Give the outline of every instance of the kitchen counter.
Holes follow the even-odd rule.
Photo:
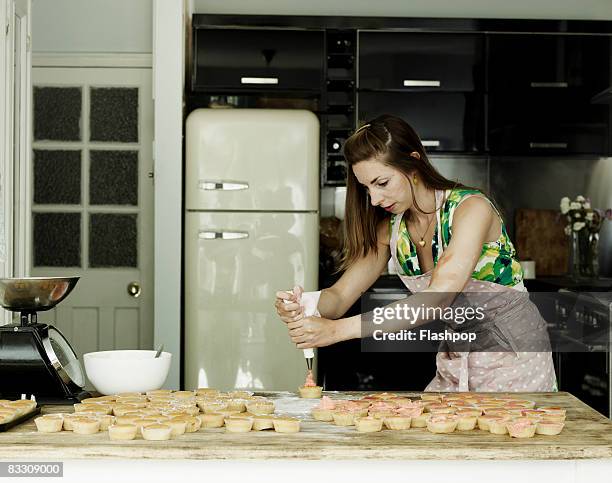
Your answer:
[[[106,432],[85,436],[66,432],[46,434],[37,432],[33,419],[0,434],[0,460],[46,459],[114,458],[137,459],[215,459],[219,460],[236,459],[264,460],[269,459],[321,459],[430,460],[546,460],[603,459],[612,461],[612,422],[567,392],[549,393],[521,393],[519,397],[535,400],[538,406],[559,406],[567,409],[566,427],[559,436],[536,436],[530,439],[515,439],[478,430],[441,435],[431,433],[424,429],[412,429],[405,431],[384,430],[377,433],[360,434],[352,427],[346,428],[315,421],[310,416],[310,409],[319,400],[304,400],[289,392],[262,393],[275,401],[278,413],[296,416],[302,419],[302,432],[295,434],[280,434],[270,431],[230,434],[223,429],[208,429],[183,435],[170,441],[156,442],[139,439],[131,441],[110,441]],[[43,406],[42,413],[71,412],[71,406]],[[348,392],[328,392],[331,398],[345,398],[360,397],[366,393]],[[414,397],[421,393],[401,393]]]

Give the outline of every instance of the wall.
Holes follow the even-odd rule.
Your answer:
[[[33,52],[93,52],[152,53],[152,0],[33,0],[32,5],[33,33],[32,44]]]
[[[340,1],[318,0],[302,1],[266,0],[193,0],[195,13],[259,14],[290,15],[332,15],[442,17],[493,18],[532,18],[612,20],[612,2],[608,0],[540,0],[535,2],[531,0],[515,0],[511,2],[506,0],[380,0],[374,2],[370,0],[344,0]]]

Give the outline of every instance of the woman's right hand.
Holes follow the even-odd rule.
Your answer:
[[[280,318],[283,322],[288,323],[294,322],[301,319],[304,315],[303,308],[298,301],[300,296],[303,291],[302,287],[295,287],[293,290],[294,294],[290,291],[280,291],[276,293],[275,307]]]

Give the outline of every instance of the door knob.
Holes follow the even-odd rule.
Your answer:
[[[129,283],[127,287],[127,291],[129,295],[135,298],[139,297],[141,293],[141,289],[140,284],[136,281],[132,281],[134,282]]]

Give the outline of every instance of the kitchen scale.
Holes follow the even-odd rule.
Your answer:
[[[38,322],[38,312],[50,310],[68,296],[80,277],[34,277],[0,279],[0,305],[7,310],[20,313],[19,321],[0,327],[0,399],[20,399],[24,394],[28,399],[33,395],[38,403],[51,404],[64,404],[76,402],[91,395],[82,390],[85,384],[85,376],[77,356],[69,343],[57,328],[47,324]]]

